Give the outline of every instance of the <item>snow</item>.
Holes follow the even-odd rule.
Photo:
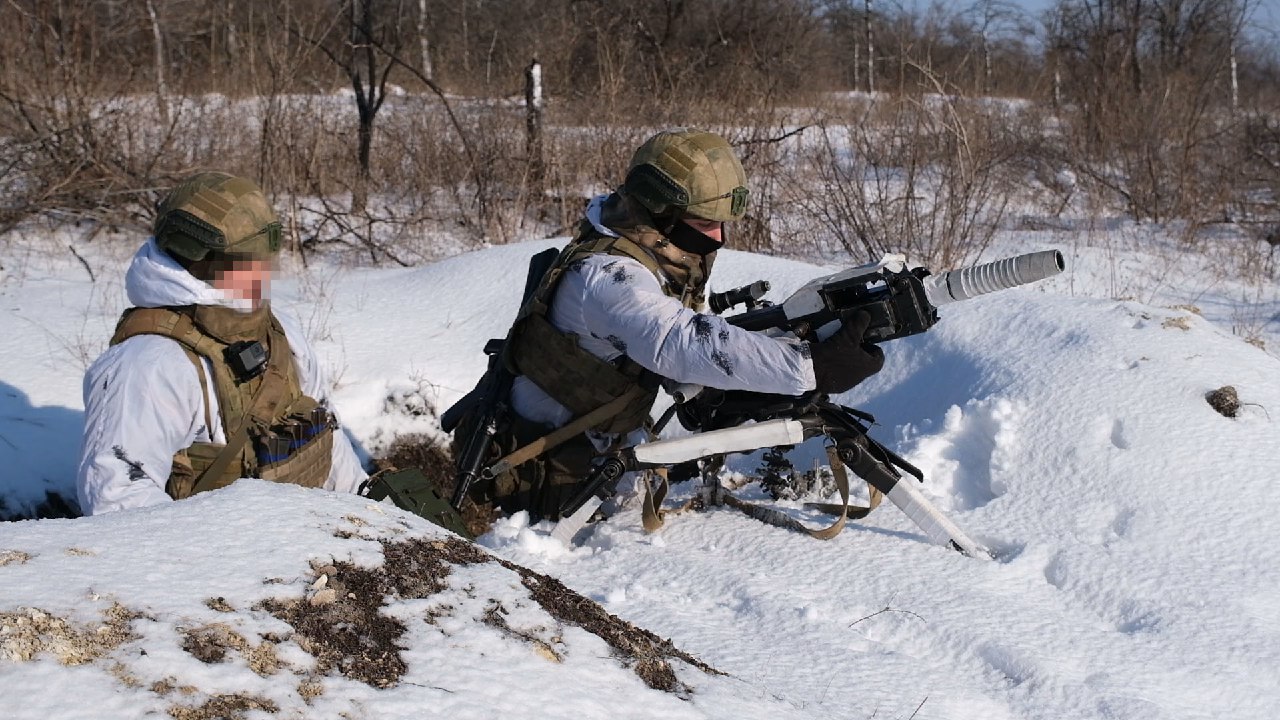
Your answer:
[[[971,559],[932,544],[889,503],[826,543],[764,525],[728,508],[676,515],[655,535],[642,531],[638,502],[588,529],[580,547],[566,548],[521,514],[501,521],[478,542],[487,552],[552,577],[727,675],[671,661],[687,692],[652,690],[597,636],[547,614],[512,570],[496,563],[457,565],[441,592],[424,598],[389,597],[382,613],[405,622],[400,682],[382,689],[319,667],[289,626],[262,603],[310,598],[323,589],[326,563],[376,568],[384,562],[381,542],[440,541],[448,534],[409,514],[361,498],[250,481],[172,505],[96,517],[0,523],[0,718],[166,717],[236,693],[276,709],[226,711],[225,717],[440,717],[905,718],[952,720],[1014,718],[1271,718],[1280,699],[1280,417],[1280,295],[1274,279],[1235,273],[1227,251],[1188,253],[1152,228],[1121,224],[1085,232],[1006,232],[983,259],[1056,247],[1066,254],[1069,271],[1047,282],[947,306],[931,332],[886,345],[886,370],[842,398],[878,417],[873,435],[926,472],[924,491],[951,519],[994,552],[994,560]],[[514,314],[527,257],[562,240],[504,245],[410,269],[315,269],[288,273],[273,288],[277,304],[299,315],[336,381],[335,402],[346,426],[366,452],[376,454],[397,435],[440,432],[434,415],[469,390],[484,366],[483,341],[503,335]],[[71,490],[81,421],[80,374],[103,346],[124,303],[119,281],[128,255],[99,244],[82,250],[98,282],[52,237],[46,251],[8,259],[0,287],[0,498],[10,512],[30,511],[49,491]],[[729,251],[715,265],[718,290],[769,278],[773,301],[840,265],[834,257],[815,264]],[[138,615],[124,625],[132,633],[82,664],[64,665],[68,645],[45,631],[43,650],[27,660],[16,638],[55,617],[88,640],[109,638],[113,602]],[[280,669],[260,675],[246,650],[207,664],[184,648],[194,631],[226,625],[253,647],[271,646]],[[1214,412],[1204,394],[1232,384],[1244,403],[1235,419]],[[521,637],[481,621],[495,607]],[[782,505],[813,526],[822,520],[789,502]],[[741,473],[760,464],[754,455],[731,463]],[[675,487],[673,503],[693,493],[688,484]]]

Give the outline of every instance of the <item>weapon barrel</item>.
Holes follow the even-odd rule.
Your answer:
[[[924,281],[926,296],[930,303],[936,307],[949,303],[969,299],[976,296],[1038,281],[1061,273],[1065,268],[1065,261],[1060,251],[1048,250],[1015,256],[967,268],[945,272],[939,275],[927,277]]]

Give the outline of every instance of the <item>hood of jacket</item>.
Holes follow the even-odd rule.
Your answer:
[[[126,273],[125,284],[128,300],[135,307],[176,307],[192,305],[222,307],[243,312],[253,311],[252,301],[234,297],[193,276],[158,246],[152,237],[136,252]]]

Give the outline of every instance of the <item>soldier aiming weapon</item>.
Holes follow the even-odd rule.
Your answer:
[[[935,542],[974,557],[988,552],[934,507],[912,482],[903,480],[903,471],[922,483],[923,473],[867,435],[870,415],[832,402],[827,395],[816,391],[795,397],[739,391],[728,392],[691,385],[668,387],[675,402],[656,426],[659,432],[674,414],[695,435],[618,450],[603,457],[579,492],[563,508],[553,535],[569,542],[604,499],[613,494],[624,472],[667,467],[697,461],[704,481],[698,499],[705,504],[731,504],[762,520],[825,539],[840,532],[847,518],[863,517],[885,496],[901,509]],[[811,281],[778,305],[764,305],[727,319],[731,324],[756,331],[787,331],[803,338],[815,335],[819,328],[835,320],[851,321],[856,314],[867,314],[865,340],[878,343],[924,332],[939,321],[939,306],[1051,277],[1065,269],[1064,259],[1058,251],[1042,251],[933,276],[923,268],[908,269],[902,255],[888,255],[878,263],[856,267]],[[715,476],[726,454],[793,445],[818,436],[829,440],[828,453],[842,502],[836,505],[814,504],[816,508],[839,515],[832,527],[812,531],[776,509],[747,504],[726,493]],[[846,467],[869,484],[870,508],[850,508]],[[758,284],[728,292],[723,297],[756,305],[762,293]],[[646,526],[653,524],[651,504],[646,500]]]

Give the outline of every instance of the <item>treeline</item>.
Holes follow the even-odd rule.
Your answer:
[[[631,147],[655,126],[696,123],[721,129],[742,149],[756,186],[754,222],[743,241],[765,250],[815,229],[783,219],[785,208],[804,208],[856,252],[904,242],[926,253],[964,254],[983,242],[1030,179],[1048,215],[1083,197],[1143,220],[1241,221],[1270,232],[1280,194],[1280,67],[1275,36],[1252,24],[1256,0],[1061,0],[1037,17],[1001,0],[924,7],[878,0],[114,0],[9,0],[0,14],[0,231],[49,213],[145,226],[156,191],[193,167],[220,167],[258,177],[289,211],[304,248],[349,243],[375,258],[412,262],[432,250],[405,244],[428,229],[501,242],[537,230],[553,232],[571,224],[584,189],[613,183]],[[528,71],[537,60],[546,116],[526,115]]]

